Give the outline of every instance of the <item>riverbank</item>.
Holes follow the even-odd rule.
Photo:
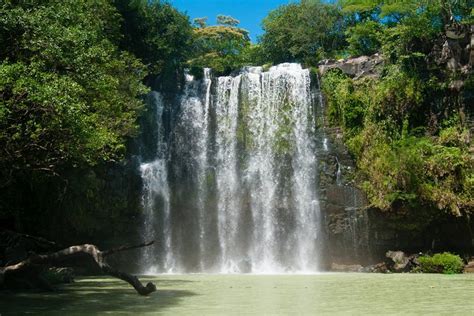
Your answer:
[[[61,291],[49,293],[30,292],[22,293],[1,293],[0,298],[0,314],[5,315],[17,314],[72,315],[93,314],[188,315],[214,315],[253,314],[257,315],[318,314],[344,314],[359,315],[402,314],[407,315],[434,314],[471,315],[474,310],[474,302],[471,298],[474,288],[474,274],[448,275],[424,274],[399,274],[325,273],[312,275],[164,275],[153,277],[144,277],[145,281],[154,280],[159,290],[148,297],[141,297],[124,282],[110,278],[80,278],[76,283],[64,286]]]

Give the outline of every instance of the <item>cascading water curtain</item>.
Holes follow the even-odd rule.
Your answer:
[[[164,245],[152,254],[146,252],[143,262],[144,268],[149,272],[274,273],[315,273],[318,268],[320,213],[317,192],[317,161],[316,157],[314,104],[309,71],[298,64],[280,64],[265,72],[261,67],[246,67],[239,75],[213,78],[209,69],[205,69],[203,79],[197,80],[187,74],[184,92],[179,98],[179,106],[170,135],[168,144],[162,145],[163,137],[159,136],[158,146],[167,152],[158,151],[156,160],[142,164],[143,198],[145,234],[159,236]],[[156,115],[158,134],[162,132],[162,115]],[[162,99],[157,95],[157,111],[162,111]]]

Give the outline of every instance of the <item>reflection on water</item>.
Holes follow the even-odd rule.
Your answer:
[[[108,278],[85,278],[56,292],[48,293],[29,292],[16,294],[7,292],[0,292],[0,315],[32,314],[55,315],[128,314],[149,315],[159,314],[180,315],[235,315],[239,314],[272,315],[284,315],[295,314],[300,315],[329,314],[374,315],[401,314],[406,315],[435,314],[474,315],[474,301],[472,297],[474,290],[474,275],[462,275],[396,274],[391,275],[373,274],[321,274],[317,275],[171,275],[144,278],[144,281],[154,280],[159,291],[148,297],[139,296],[126,284],[119,280]]]

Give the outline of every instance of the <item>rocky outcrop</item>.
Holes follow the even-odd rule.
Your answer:
[[[393,261],[393,267],[395,271],[400,272],[406,270],[406,268],[409,262],[409,257],[402,251],[388,251],[385,256]]]
[[[388,264],[388,269],[393,272],[409,272],[419,266],[418,260],[416,259],[420,256],[418,254],[408,255],[402,251],[387,251],[386,257],[390,259],[389,266]]]
[[[438,40],[431,53],[428,57],[430,61],[435,63],[439,66],[445,67],[449,72],[458,72],[464,75],[470,74],[474,65],[474,26],[452,25],[446,29],[445,34]],[[383,57],[379,54],[375,54],[371,56],[362,56],[351,58],[336,60],[327,59],[320,62],[318,66],[319,72],[322,75],[333,69],[339,69],[345,74],[356,79],[367,76],[379,77],[383,64]],[[462,88],[463,80],[457,80],[450,83],[451,88],[458,91]]]
[[[474,221],[470,221],[464,217],[447,216],[422,209],[417,212],[406,212],[402,210],[397,210],[387,213],[369,207],[364,192],[358,188],[354,181],[355,175],[355,164],[343,143],[341,131],[337,128],[330,128],[324,125],[317,134],[320,138],[320,146],[317,150],[320,174],[319,178],[321,218],[324,239],[321,243],[323,248],[322,259],[322,269],[333,270],[332,264],[370,266],[386,260],[386,252],[390,249],[398,249],[406,253],[433,252],[450,251],[461,254],[474,254]]]
[[[339,69],[345,74],[355,78],[358,78],[366,76],[379,76],[383,60],[379,54],[375,54],[371,56],[362,56],[354,58],[345,59],[334,61],[336,60],[323,60],[318,66],[319,71],[322,76],[328,71],[332,69]]]
[[[368,273],[385,273],[392,272],[384,261],[380,263],[364,267],[363,270],[363,272]]]
[[[434,60],[437,65],[445,67],[449,72],[459,72],[465,75],[470,73],[474,64],[474,25],[469,26],[459,25],[454,25],[447,28],[445,33],[434,47],[430,57]],[[460,86],[457,84],[453,86]]]

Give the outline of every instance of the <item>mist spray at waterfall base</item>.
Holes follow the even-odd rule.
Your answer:
[[[183,92],[173,104],[168,104],[160,93],[153,92],[151,100],[155,112],[156,156],[150,161],[143,161],[140,167],[143,184],[143,238],[156,240],[158,246],[144,251],[141,264],[146,273],[313,273],[318,271],[320,243],[320,213],[317,192],[317,165],[315,141],[316,126],[314,106],[318,100],[312,92],[310,73],[298,64],[282,64],[265,71],[260,67],[245,67],[239,75],[213,78],[209,69],[205,69],[203,79],[198,80],[187,74]],[[167,108],[172,115],[162,115]]]

